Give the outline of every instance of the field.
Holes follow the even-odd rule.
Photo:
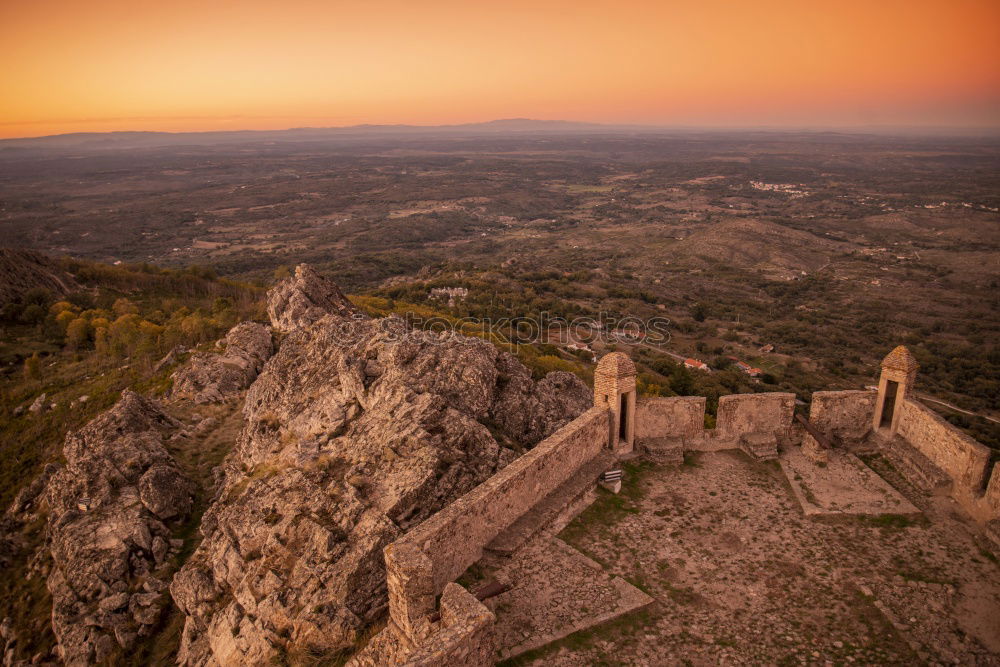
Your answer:
[[[644,390],[653,393],[704,392],[712,402],[718,393],[783,388],[807,398],[812,389],[857,388],[873,384],[879,359],[898,343],[909,345],[923,365],[917,391],[973,414],[932,405],[988,445],[1000,447],[996,423],[976,415],[1000,418],[999,298],[1000,144],[997,140],[824,134],[673,134],[612,130],[603,133],[531,132],[468,136],[425,133],[249,133],[222,139],[162,136],[76,138],[72,141],[0,142],[0,229],[7,244],[107,262],[211,266],[221,275],[267,284],[300,261],[312,262],[355,295],[431,307],[448,316],[597,316],[668,317],[672,339],[664,346],[630,345],[623,339],[593,346],[598,353],[613,346],[630,351],[642,363]],[[561,345],[536,346],[528,353],[587,372],[587,363]],[[428,296],[434,287],[467,287],[470,293],[449,306]],[[675,361],[691,355],[709,364],[710,373],[677,372]],[[735,358],[763,370],[762,384],[731,368]]]

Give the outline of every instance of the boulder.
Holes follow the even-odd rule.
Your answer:
[[[130,595],[139,584],[161,566],[153,556],[154,545],[172,537],[163,519],[181,516],[190,509],[191,483],[184,478],[162,443],[181,425],[163,412],[155,402],[126,390],[116,405],[67,437],[63,449],[66,464],[52,471],[44,494],[49,507],[48,528],[52,565],[46,582],[53,599],[52,626],[66,665],[97,662],[134,640],[140,624],[128,613]]]
[[[200,404],[226,401],[235,397],[251,384],[273,352],[271,328],[262,324],[251,322],[243,322],[232,328],[222,342],[219,352],[198,352],[172,374],[173,383],[172,397],[186,398]]]
[[[39,414],[45,411],[48,407],[45,402],[47,398],[47,393],[43,393],[34,400],[27,410],[33,414]]]
[[[138,482],[139,496],[142,503],[151,513],[164,520],[186,515],[190,511],[194,489],[192,483],[174,466],[160,463],[152,466],[142,475]]]
[[[153,371],[154,374],[159,372],[168,366],[176,363],[187,350],[186,346],[180,345],[176,345],[154,366]]]

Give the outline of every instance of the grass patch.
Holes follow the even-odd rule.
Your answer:
[[[455,582],[470,591],[474,590],[476,585],[487,580],[490,576],[489,572],[481,563],[477,562],[470,566]]]
[[[597,641],[611,641],[633,637],[657,619],[653,608],[647,608],[610,620],[605,623],[578,631],[545,646],[524,653],[518,656],[497,663],[497,667],[521,667],[542,659],[564,648],[576,652],[592,649]],[[589,665],[609,665],[614,663],[601,656],[590,660]]]
[[[619,494],[614,494],[602,488],[597,489],[598,499],[577,516],[560,534],[563,539],[570,542],[576,541],[591,530],[609,527],[627,515],[640,513],[638,504],[645,496],[646,492],[641,481],[645,473],[655,466],[647,461],[630,461],[623,465],[623,475],[622,488]]]
[[[926,521],[921,519],[899,514],[883,514],[876,516],[860,516],[859,518],[862,522],[885,529],[894,530],[901,530],[912,526],[921,525]]]

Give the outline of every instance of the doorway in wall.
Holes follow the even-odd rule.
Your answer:
[[[619,438],[622,440],[627,440],[628,427],[627,423],[628,413],[628,393],[622,393],[620,397],[619,420]]]
[[[898,388],[898,383],[894,381],[887,381],[886,391],[882,407],[882,413],[879,426],[886,428],[890,427],[892,423]]]

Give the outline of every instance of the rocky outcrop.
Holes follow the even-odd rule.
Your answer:
[[[159,372],[165,368],[178,362],[183,354],[187,352],[187,348],[182,345],[176,345],[153,367],[152,371],[154,374]]]
[[[347,317],[351,316],[362,317],[334,283],[318,274],[309,265],[301,264],[296,268],[294,276],[282,281],[268,292],[267,301],[267,311],[273,327],[278,331],[287,332],[313,324],[326,315],[331,314]]]
[[[22,522],[32,519],[38,509],[38,499],[43,498],[48,482],[61,468],[60,464],[50,463],[44,466],[41,473],[29,483],[23,486],[15,497],[7,512],[8,516]]]
[[[227,461],[216,500],[203,517],[201,545],[171,583],[171,594],[187,617],[179,658],[183,664],[262,664],[284,648],[336,649],[350,644],[358,632],[384,611],[387,603],[382,549],[404,532],[488,478],[517,455],[500,443],[529,447],[590,406],[589,390],[571,374],[555,373],[536,383],[516,358],[479,339],[409,331],[399,318],[372,320],[330,315],[289,335],[246,394],[244,429]]]
[[[514,438],[521,443],[536,443],[549,435],[559,426],[574,419],[592,404],[592,392],[579,378],[571,373],[559,371],[549,373],[536,383],[527,369],[511,354],[501,353],[496,357],[497,377],[497,389],[489,413],[489,418],[502,426],[505,432],[513,434]]]
[[[232,328],[222,342],[224,350],[220,352],[197,352],[172,375],[173,383],[172,396],[190,399],[197,403],[221,402],[236,396],[253,382],[273,352],[271,328],[262,324],[251,322],[243,322]]]
[[[158,622],[164,604],[162,570],[171,551],[171,530],[165,522],[189,513],[193,488],[162,444],[180,425],[150,400],[126,390],[117,404],[76,432],[68,435],[63,449],[66,465],[52,474],[44,495],[49,507],[48,533],[52,564],[47,583],[53,599],[52,623],[63,661],[72,665],[93,664],[131,647],[138,636],[146,634]]]

